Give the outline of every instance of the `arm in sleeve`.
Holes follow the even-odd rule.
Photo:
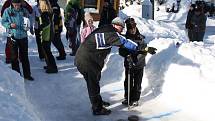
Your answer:
[[[11,25],[9,14],[8,10],[6,9],[4,13],[3,12],[2,21],[1,22],[3,26],[7,29],[10,29],[11,28],[10,24]]]
[[[120,43],[126,48],[131,51],[137,51],[138,44],[129,39],[127,39],[121,35],[118,35],[120,39]]]
[[[81,32],[81,43],[83,43],[85,39],[86,35],[86,29],[83,28]]]

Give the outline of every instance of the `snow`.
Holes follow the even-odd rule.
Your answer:
[[[26,94],[23,80],[18,73],[13,71],[10,69],[4,64],[3,64],[1,60],[0,65],[0,74],[1,72],[0,81],[0,112],[1,112],[0,116],[0,120],[3,121],[27,121],[39,121],[37,116],[32,105],[31,105],[26,96]]]
[[[118,119],[127,119],[127,116],[134,114],[139,116],[141,121],[214,121],[215,95],[214,97],[215,87],[215,48],[214,44],[215,36],[215,20],[209,17],[207,21],[207,27],[204,42],[188,42],[187,33],[184,28],[184,23],[186,19],[187,2],[182,0],[185,6],[177,13],[165,13],[165,6],[160,6],[160,11],[155,11],[155,20],[148,20],[141,18],[141,10],[140,6],[134,5],[126,8],[119,13],[124,18],[131,16],[135,18],[138,27],[141,33],[146,36],[146,40],[149,46],[157,47],[157,54],[153,55],[148,54],[146,58],[147,64],[145,68],[142,86],[142,92],[140,101],[141,105],[128,111],[127,107],[120,105],[124,95],[123,86],[124,73],[123,62],[123,58],[119,56],[116,47],[113,48],[111,53],[107,58],[107,62],[102,72],[102,78],[100,82],[101,86],[101,93],[104,100],[108,101],[112,104],[109,108],[113,111],[109,116],[93,116],[92,114],[85,81],[74,65],[74,57],[67,55],[67,59],[62,61],[56,61],[60,72],[56,74],[46,74],[43,68],[45,62],[39,60],[34,36],[29,35],[29,56],[32,75],[36,80],[32,82],[25,81],[18,73],[11,70],[9,65],[4,64],[5,57],[4,50],[6,39],[5,29],[0,24],[0,103],[0,121],[115,121]],[[61,36],[68,54],[69,52],[68,43],[65,37],[65,30]],[[56,49],[52,46],[54,56],[58,55]],[[180,47],[176,49],[175,42],[181,43]]]

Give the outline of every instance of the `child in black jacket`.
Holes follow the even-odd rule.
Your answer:
[[[138,105],[138,101],[140,98],[141,90],[141,86],[143,74],[145,63],[145,57],[147,54],[147,52],[141,53],[136,53],[130,52],[126,49],[124,48],[120,48],[119,50],[119,54],[124,57],[125,57],[124,62],[125,72],[124,91],[125,89],[124,97],[124,101],[121,103],[124,105],[128,105],[128,81],[131,81],[130,82],[130,90],[129,105]],[[155,51],[156,49],[152,47],[147,47],[147,45],[144,41],[144,36],[140,34],[140,33],[137,27],[136,26],[135,20],[133,18],[129,18],[124,22],[126,23],[127,31],[125,37],[126,35],[126,38],[131,40],[138,44],[139,50],[142,50],[148,48],[148,52],[151,54],[155,54]],[[132,63],[131,65],[129,59],[128,54],[131,58]],[[128,76],[130,73],[130,78]],[[129,80],[127,79],[129,78]]]

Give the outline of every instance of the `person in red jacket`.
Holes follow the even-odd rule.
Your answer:
[[[11,62],[10,57],[11,56],[10,49],[10,42],[11,40],[9,31],[6,30],[8,34],[7,36],[7,40],[5,48],[6,61],[4,61],[8,64]],[[1,18],[3,14],[5,10],[5,9],[11,6],[12,0],[8,0],[6,1],[5,1],[2,7],[1,12]],[[24,0],[22,0],[22,7],[26,8],[31,15],[33,11],[33,10],[31,6],[32,5],[30,5]]]

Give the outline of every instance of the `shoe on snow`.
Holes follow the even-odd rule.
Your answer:
[[[136,115],[131,115],[128,117],[128,121],[139,121],[139,117]]]
[[[65,60],[66,58],[66,56],[57,56],[56,59],[59,60]]]
[[[34,81],[34,78],[30,76],[26,77],[23,78],[29,81]]]
[[[76,54],[77,53],[73,52],[68,55],[72,56],[75,56]]]
[[[12,63],[11,62],[11,60],[10,59],[6,59],[5,63],[8,64]]]
[[[97,109],[93,109],[93,115],[109,115],[111,112],[111,110],[107,109],[104,107]]]
[[[132,101],[132,106],[138,106],[139,105],[138,101],[134,101],[133,103]]]
[[[48,66],[43,66],[43,69],[46,69],[44,70],[48,69]]]
[[[48,69],[47,68],[46,73],[50,74],[51,73],[58,73],[58,70],[56,69]]]
[[[110,106],[110,103],[105,101],[102,101],[103,106],[106,107]]]
[[[122,102],[123,105],[128,106],[128,100],[126,99],[125,98]],[[130,104],[129,103],[130,107],[133,103],[132,101],[129,102]]]

